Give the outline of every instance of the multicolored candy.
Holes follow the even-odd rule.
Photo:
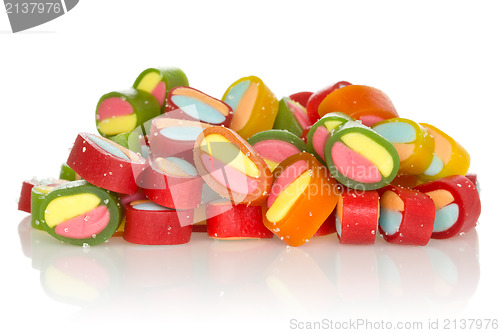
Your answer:
[[[140,73],[133,85],[135,89],[147,92],[154,96],[160,106],[161,110],[164,110],[166,98],[170,90],[179,86],[189,86],[188,80],[185,74],[181,69],[174,67],[161,67],[157,68],[149,68]]]
[[[380,188],[390,183],[395,177],[399,169],[399,159],[397,151],[391,143],[370,128],[361,124],[356,121],[348,121],[334,132],[328,140],[325,146],[325,162],[334,178],[345,186],[359,190],[372,190]]]
[[[379,215],[379,194],[375,191],[362,191],[358,192],[347,188],[344,188],[337,204],[336,211],[336,230],[340,243],[347,244],[373,244],[375,241]]]
[[[449,238],[467,232],[475,227],[481,212],[481,204],[478,191],[474,184],[467,177],[459,175],[455,175],[446,177],[427,183],[416,186],[415,189],[424,193],[431,197],[435,206],[435,218],[432,238],[440,238],[438,239]]]
[[[234,131],[224,127],[215,126],[204,129],[195,143],[194,160],[196,168],[208,185],[221,196],[229,199],[236,204],[250,204],[257,205],[265,200],[270,191],[272,183],[272,174],[264,160],[259,156],[252,146],[248,143]]]
[[[99,244],[104,242],[112,236],[118,227],[122,219],[122,209],[117,196],[111,192],[87,183],[86,181],[81,180],[66,183],[58,186],[47,194],[39,209],[40,215],[40,221],[43,229],[55,238],[59,240],[70,244],[82,246],[90,246]]]
[[[120,193],[131,194],[137,192],[138,188],[136,180],[137,176],[144,170],[146,160],[136,153],[108,139],[95,135],[87,133],[80,133],[77,137],[68,158],[67,163],[72,169],[84,179],[90,183],[108,190]]]
[[[452,175],[466,175],[470,165],[470,157],[467,151],[451,137],[439,129],[429,124],[421,123],[420,125],[427,130],[434,140],[434,148],[432,161],[427,169],[419,176],[425,181],[435,180]]]
[[[246,140],[255,134],[262,131],[272,129],[279,107],[279,103],[276,97],[260,78],[253,76],[248,76],[240,79],[233,83],[226,91],[223,96],[222,101],[228,104],[234,111],[233,117],[230,128],[236,132]]]
[[[125,206],[125,210],[126,220],[123,233],[123,237],[125,241],[136,244],[149,245],[175,245],[188,243],[190,241],[193,225],[192,227],[194,213],[193,210],[175,210],[164,207],[148,200],[138,200],[130,203]]]
[[[306,128],[311,125],[305,107],[294,101],[288,97],[283,97],[279,102],[279,107],[278,112],[276,116],[273,128],[276,129],[286,130],[300,137],[304,130]]]
[[[309,130],[306,139],[308,151],[312,152],[317,159],[323,164],[325,164],[325,146],[327,141],[332,133],[338,128],[344,124],[348,121],[352,121],[352,118],[342,113],[337,112],[333,112],[325,115],[315,122]]]
[[[130,88],[130,90],[109,92],[101,97],[97,105],[96,112],[96,124],[98,132],[104,137],[108,137],[123,133],[131,132],[132,131],[147,121],[155,117],[160,115],[160,106],[155,98],[150,94],[141,90]]]
[[[284,160],[273,172],[274,180],[265,208],[264,225],[283,241],[291,246],[300,246],[309,240],[318,230],[334,209],[337,203],[339,195],[335,180],[328,175],[328,170],[309,153],[299,153]]]
[[[434,217],[435,213],[434,204],[431,197],[417,190],[391,186],[387,186],[380,191],[380,208],[379,226],[380,232],[386,241],[395,244],[418,245],[426,245],[430,240],[434,224]]]
[[[248,143],[252,145],[255,150],[264,160],[272,172],[284,159],[298,153],[308,151],[306,146],[300,138],[288,131],[274,129],[257,133],[248,139]]]
[[[355,119],[361,121],[364,125],[369,126],[386,119],[394,118],[399,116],[392,102],[387,95],[380,90],[373,87],[362,85],[349,85],[336,90],[330,93],[323,99],[318,107],[319,117],[331,112],[342,112]]]
[[[332,85],[327,86],[316,92],[309,97],[306,107],[309,120],[311,124],[313,124],[322,117],[318,113],[318,108],[322,101],[332,92],[346,86],[351,85],[351,83],[344,81],[340,81]],[[333,110],[324,113],[334,112],[339,110]]]

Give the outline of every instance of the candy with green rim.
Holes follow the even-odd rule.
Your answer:
[[[338,112],[333,112],[325,115],[312,125],[307,134],[307,139],[306,139],[308,150],[313,153],[316,158],[322,163],[325,164],[324,157],[325,144],[332,133],[340,126],[344,124],[348,121],[352,121],[352,118],[342,113]]]
[[[295,135],[285,130],[281,130],[273,129],[274,130],[263,131],[252,136],[248,141],[255,150],[264,160],[272,172],[276,167],[277,165],[290,156],[299,153],[307,151],[307,147],[301,139]]]
[[[171,89],[180,86],[189,86],[188,80],[185,74],[181,69],[174,67],[159,67],[157,68],[149,68],[140,73],[133,85],[134,88],[149,93],[155,97],[159,104],[161,109],[163,110],[166,102],[166,97]]]
[[[370,128],[356,121],[349,121],[335,131],[335,132],[328,140],[325,146],[325,162],[332,175],[341,183],[348,187],[360,190],[371,190],[380,188],[390,183],[396,177],[399,167],[399,159],[397,151],[391,143]]]
[[[104,242],[112,236],[118,227],[122,219],[122,208],[119,202],[119,198],[113,193],[80,180],[66,183],[58,186],[48,193],[39,208],[40,220],[43,229],[56,239],[73,245],[86,246],[96,245]]]
[[[274,129],[278,129],[287,130],[297,136],[300,136],[304,130],[306,128],[311,125],[308,117],[306,109],[299,103],[295,101],[288,97],[283,97],[279,102],[279,107],[273,127]]]
[[[124,91],[114,91],[106,94],[101,97],[97,105],[96,112],[96,124],[98,132],[103,136],[108,137],[123,133],[130,132],[140,126],[147,121],[155,117],[160,115],[160,106],[155,98],[150,94],[144,91],[131,88]]]

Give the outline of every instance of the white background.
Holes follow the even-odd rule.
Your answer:
[[[500,53],[498,46],[500,28],[497,1],[157,1],[82,1],[73,10],[52,22],[12,35],[6,13],[0,12],[0,100],[3,177],[2,204],[3,212],[0,279],[1,331],[31,328],[43,332],[104,330],[131,331],[148,328],[163,332],[174,326],[179,331],[193,328],[292,331],[290,321],[343,320],[366,318],[376,321],[421,320],[426,328],[430,319],[500,319],[499,313],[498,224],[498,144]],[[215,242],[196,234],[189,246],[174,249],[138,247],[115,240],[99,248],[87,250],[57,244],[26,226],[25,213],[16,211],[21,181],[34,177],[56,177],[78,132],[95,132],[94,113],[99,96],[110,91],[130,87],[141,70],[154,66],[178,66],[185,71],[192,86],[220,99],[230,83],[243,76],[258,75],[279,98],[298,91],[314,91],[340,80],[377,87],[389,95],[401,116],[437,126],[459,141],[471,154],[471,172],[478,173],[483,209],[478,228],[465,238],[431,243],[425,248],[397,248],[378,242],[372,248],[340,246],[334,235],[316,240],[300,248],[290,249],[278,241],[233,243]],[[79,260],[88,264],[89,270],[77,269],[84,284],[70,284],[69,290],[51,285],[56,264],[83,267]],[[99,297],[92,301],[77,300],[86,285],[101,286]]]

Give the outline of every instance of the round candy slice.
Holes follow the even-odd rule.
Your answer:
[[[380,90],[373,87],[362,85],[349,85],[329,93],[321,102],[318,108],[318,115],[322,116],[330,112],[342,112],[357,120],[361,120],[364,125],[369,126],[383,120],[398,117],[398,114],[393,104],[387,95]]]
[[[288,97],[292,100],[298,103],[305,108],[307,107],[307,104],[309,99],[313,93],[314,92],[304,91],[302,92],[300,92],[292,94]]]
[[[231,107],[225,103],[191,87],[176,87],[171,90],[168,95],[166,105],[166,111],[170,117],[174,118],[192,120],[219,126],[229,126],[233,116],[233,111]]]
[[[327,86],[311,95],[308,100],[306,107],[309,120],[312,125],[314,123],[322,117],[318,113],[318,108],[320,104],[327,95],[336,90],[342,88],[346,86],[351,85],[351,83],[344,81],[340,81],[332,85]],[[329,112],[337,111],[338,110],[333,110]]]
[[[309,240],[318,230],[334,209],[337,203],[339,195],[335,180],[329,176],[328,170],[309,153],[299,153],[284,160],[273,172],[274,180],[265,208],[264,225],[289,246],[300,246]]]
[[[279,103],[276,97],[260,78],[253,76],[249,76],[240,79],[233,83],[226,91],[223,96],[222,101],[228,104],[234,111],[233,117],[230,128],[237,132],[240,136],[246,139],[259,132],[266,130],[272,129],[279,107]]]
[[[216,192],[223,197],[227,198],[236,204],[253,204],[257,205],[266,199],[272,184],[272,174],[265,162],[256,152],[251,145],[242,138],[234,131],[224,127],[214,126],[205,129],[198,138],[195,145],[194,158],[195,165],[201,175],[207,184]]]
[[[123,235],[124,240],[134,244],[153,245],[175,245],[189,243],[191,236],[193,218],[194,214],[193,210],[175,210],[164,207],[148,200],[140,200],[129,203],[125,208],[126,220]]]
[[[258,133],[252,136],[248,141],[253,147],[258,154],[262,157],[272,172],[276,167],[277,165],[287,158],[298,153],[307,151],[307,147],[301,139],[295,135],[287,131],[273,129],[275,130],[269,130]]]
[[[395,177],[399,168],[399,159],[397,151],[391,143],[370,128],[361,124],[356,121],[349,121],[339,128],[338,128],[328,140],[325,146],[325,162],[333,177],[346,186],[352,188],[359,190],[372,190],[380,188],[390,183]]]
[[[203,180],[194,166],[190,163],[177,157],[156,157],[150,156],[148,159],[148,164],[143,173],[139,178],[139,186],[144,194],[152,201],[160,205],[174,209],[191,209],[197,207],[201,201],[202,188]]]
[[[426,181],[439,179],[451,175],[466,175],[470,165],[470,156],[466,150],[452,138],[442,131],[430,124],[422,123],[420,125],[427,130],[434,140],[434,146],[433,157],[429,167],[420,175],[422,179]]]
[[[211,125],[197,121],[184,120],[171,118],[167,114],[156,118],[152,121],[149,139],[149,143],[151,152],[154,156],[169,157],[171,156],[181,158],[191,163],[193,162],[193,149],[197,138],[204,129],[210,127]]]
[[[381,135],[394,145],[398,153],[400,162],[399,173],[406,174],[421,174],[429,167],[433,159],[434,145],[434,140],[422,126],[411,120],[403,118],[393,118],[376,123],[371,128]]]
[[[81,180],[66,183],[58,186],[48,194],[40,207],[40,218],[41,224],[46,231],[55,238],[62,241],[70,244],[84,246],[101,244],[113,235],[122,219],[122,208],[117,197],[111,192],[87,183],[86,181]]]
[[[67,163],[72,169],[84,179],[90,183],[108,190],[120,193],[131,194],[137,192],[138,188],[136,181],[137,176],[141,173],[145,166],[145,159],[140,156],[136,153],[108,139],[87,133],[80,133],[77,137],[68,158]]]
[[[380,191],[380,206],[379,229],[385,240],[388,242],[396,244],[419,245],[426,245],[430,239],[434,223],[434,217],[435,213],[434,204],[431,197],[417,190],[391,186],[388,186]]]
[[[305,107],[287,97],[283,97],[279,102],[279,107],[273,127],[274,129],[278,129],[287,130],[297,136],[300,136],[306,127],[310,126],[310,122]]]
[[[189,84],[188,80],[185,74],[181,69],[174,67],[161,67],[157,68],[149,68],[140,73],[133,85],[135,89],[147,92],[154,96],[163,111],[165,105],[166,97],[172,88],[180,86],[188,86]]]
[[[377,191],[355,191],[345,188],[340,197],[336,209],[336,230],[340,243],[347,244],[373,244],[375,241],[379,215],[379,196]]]
[[[325,164],[324,158],[325,145],[328,139],[333,132],[339,127],[344,124],[348,121],[352,121],[352,118],[342,113],[336,112],[326,114],[322,117],[312,125],[307,134],[307,139],[306,139],[308,150],[313,153],[316,158],[322,163]]]
[[[459,234],[465,233],[475,227],[481,212],[481,204],[478,191],[472,182],[467,177],[459,175],[445,177],[428,183],[416,186],[415,189],[427,194],[431,197],[435,205],[435,218],[432,238],[449,238]]]
[[[130,88],[129,90],[123,91],[116,91],[105,94],[100,99],[97,105],[96,114],[96,123],[99,133],[103,136],[107,137],[116,135],[122,133],[131,132],[148,120],[160,115],[160,107],[157,100],[150,94],[143,91]]]
[[[263,219],[262,206],[248,206],[245,204],[234,204],[230,201],[226,199],[211,202],[207,206],[207,218],[206,223],[208,236],[217,239],[230,239],[273,238],[273,233],[264,226]]]

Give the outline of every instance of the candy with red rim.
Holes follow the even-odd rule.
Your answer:
[[[229,126],[233,116],[233,111],[231,107],[225,103],[198,90],[190,87],[176,87],[171,90],[167,96],[166,111],[170,117],[174,118],[192,120],[219,126]]]
[[[362,191],[360,192],[345,188],[339,198],[336,209],[336,230],[340,243],[347,244],[371,244],[375,242],[377,227],[378,229],[379,205],[379,196],[377,191]]]
[[[145,159],[140,156],[136,153],[108,139],[87,133],[80,133],[77,137],[68,158],[67,163],[72,169],[84,179],[90,183],[108,190],[120,193],[131,194],[137,192],[138,188],[136,181],[137,176],[141,173],[145,166]]]
[[[379,229],[385,240],[391,243],[397,244],[418,245],[426,245],[430,239],[434,224],[434,217],[435,213],[434,204],[431,197],[415,189],[411,189],[391,186],[388,186],[380,190],[380,206]]]
[[[32,180],[27,180],[23,181],[21,188],[20,195],[18,202],[18,210],[23,211],[29,213],[31,212],[31,192],[34,186],[40,185],[40,181],[36,179],[30,179]]]
[[[290,156],[298,153],[307,151],[307,147],[301,139],[288,131],[275,129],[271,130],[265,131],[256,134],[248,139],[248,143],[252,145],[255,150],[264,160],[272,172],[275,169],[277,165]]]
[[[113,136],[109,137],[108,139],[134,152],[139,154],[144,157],[144,151],[142,147],[147,145],[147,140],[142,133],[142,129],[138,130],[135,130],[131,132],[123,133]]]
[[[234,239],[265,238],[273,238],[273,233],[266,228],[263,223],[263,217],[262,206],[248,206],[245,204],[234,204],[226,199],[214,201],[207,205],[207,218],[206,223],[208,236],[218,239]]]
[[[283,97],[279,102],[279,108],[273,125],[273,129],[278,129],[287,130],[297,136],[301,135],[304,129],[311,125],[309,118],[308,118],[306,109],[301,105],[297,102],[288,97]]]
[[[264,224],[271,231],[290,246],[300,246],[309,240],[318,230],[334,209],[338,200],[337,182],[329,175],[328,170],[309,153],[299,153],[284,160],[273,172],[274,180],[265,208]]]
[[[422,126],[411,120],[403,118],[392,118],[376,123],[371,128],[381,135],[394,145],[398,153],[400,162],[399,173],[406,174],[421,174],[429,167],[433,159],[434,145],[434,140],[430,134]]]
[[[344,81],[340,81],[336,83],[325,87],[316,92],[309,97],[306,107],[308,116],[311,123],[314,123],[322,117],[318,113],[318,108],[323,99],[332,92],[338,89],[342,88],[346,86],[351,85],[351,83]],[[332,110],[328,112],[334,112],[339,110]]]
[[[307,146],[309,151],[313,153],[316,158],[322,163],[325,164],[324,157],[325,145],[328,139],[333,132],[342,125],[348,121],[352,121],[352,118],[342,113],[337,112],[333,112],[327,114],[322,117],[311,126],[307,134]]]
[[[204,129],[210,127],[211,125],[197,121],[185,120],[170,118],[167,114],[156,118],[152,122],[149,137],[149,142],[151,153],[155,156],[168,157],[172,156],[184,159],[192,164],[193,161],[193,149],[197,138]]]
[[[325,162],[332,175],[341,183],[348,187],[360,190],[372,190],[380,188],[390,183],[395,177],[399,168],[399,161],[398,154],[393,145],[380,135],[368,127],[363,125],[356,121],[349,121],[334,132],[328,140],[325,146]]]
[[[66,183],[58,186],[49,193],[39,208],[40,216],[40,221],[43,229],[55,238],[64,242],[75,245],[97,245],[107,240],[113,235],[122,219],[122,209],[117,196],[111,192],[87,183],[86,181],[81,180]]]
[[[481,212],[481,203],[477,189],[471,181],[467,177],[459,175],[455,175],[446,177],[427,183],[416,186],[415,189],[427,194],[431,197],[435,205],[435,220],[432,238],[449,238],[468,231],[475,227]]]
[[[192,225],[194,213],[192,209],[188,210],[175,210],[164,207],[148,200],[139,200],[128,203],[125,209],[126,221],[123,234],[123,238],[128,242],[136,244],[149,245],[173,245],[184,244],[190,241],[192,230]]]
[[[207,184],[216,192],[223,197],[228,198],[236,204],[240,203],[257,205],[266,199],[272,184],[272,174],[265,162],[257,153],[252,146],[234,131],[224,127],[215,126],[204,129],[198,138],[195,145],[194,158],[195,166]]]
[[[227,89],[221,100],[226,103],[232,108],[234,113],[230,128],[246,139],[259,132],[266,130],[272,129],[279,107],[279,103],[276,97],[260,78],[253,76],[241,78],[235,82]]]
[[[174,67],[161,67],[157,68],[149,68],[140,73],[133,85],[135,89],[144,91],[154,96],[163,111],[164,109],[166,98],[170,90],[179,86],[188,86],[189,84],[188,80],[185,74],[181,69]]]
[[[309,98],[314,94],[312,93],[314,92],[305,91],[296,93],[290,95],[289,98],[294,101],[297,102],[305,108],[307,107],[307,105]]]
[[[348,85],[329,93],[321,102],[318,107],[318,115],[322,116],[330,112],[342,112],[357,120],[361,120],[364,125],[369,126],[386,119],[394,118],[399,116],[392,102],[386,94],[377,88],[363,85]]]
[[[335,209],[320,226],[320,227],[313,236],[314,237],[318,237],[328,235],[336,232],[336,228]]]
[[[106,94],[101,97],[97,105],[96,112],[96,123],[97,129],[101,135],[107,137],[132,131],[147,121],[159,115],[160,115],[160,107],[157,100],[149,93],[131,88],[129,90],[121,91],[114,91]]]
[[[174,209],[191,209],[197,207],[201,201],[202,188],[203,180],[200,176],[196,168],[190,163],[177,157],[157,157],[149,156],[147,166],[142,174],[139,178],[139,186],[146,197],[157,204]]]
[[[432,161],[427,169],[420,175],[422,179],[426,181],[439,179],[451,175],[466,175],[470,165],[470,157],[467,151],[451,137],[436,127],[425,123],[420,123],[421,126],[427,130],[434,140],[434,148]]]

